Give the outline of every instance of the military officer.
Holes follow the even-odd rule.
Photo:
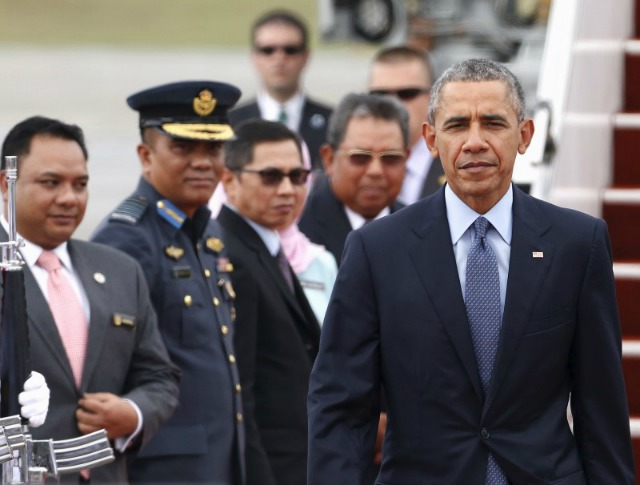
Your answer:
[[[235,87],[221,82],[191,81],[167,84],[147,89],[132,95],[127,100],[129,107],[139,112],[141,137],[137,152],[142,168],[142,176],[134,193],[120,204],[98,228],[92,240],[119,248],[136,258],[144,269],[161,332],[172,359],[182,370],[179,408],[171,419],[129,465],[129,475],[133,483],[157,482],[244,484],[244,430],[240,386],[233,346],[234,292],[229,278],[232,271],[219,225],[211,219],[207,205],[224,167],[222,142],[234,136],[227,118],[227,111],[240,98],[240,91]]]

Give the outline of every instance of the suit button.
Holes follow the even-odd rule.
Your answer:
[[[489,439],[490,435],[489,430],[488,432],[487,428],[482,428],[481,433],[480,433],[482,438],[485,440]]]
[[[185,295],[184,300],[184,304],[186,307],[190,307],[192,305],[193,301],[191,296],[189,295]]]
[[[229,331],[229,327],[226,325],[222,325],[221,327],[221,331],[223,335],[227,335]]]
[[[236,419],[238,423],[242,423],[243,419],[243,417],[241,413],[237,413],[236,418]]]
[[[234,355],[232,354],[230,354],[228,358],[230,363],[233,364],[236,362],[236,359]]]
[[[235,386],[235,390],[237,394],[241,393],[241,386],[240,384],[236,384]]]
[[[211,274],[210,270],[209,269],[205,269],[204,272],[204,274],[206,278],[210,278]]]
[[[213,297],[213,300],[212,300],[215,307],[219,306],[220,304],[220,302],[218,298],[217,297]]]

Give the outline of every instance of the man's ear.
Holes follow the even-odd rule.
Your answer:
[[[8,187],[6,175],[6,170],[5,172],[4,170],[0,172],[0,189],[2,192],[2,197],[6,205],[7,202],[8,194]]]
[[[324,170],[328,177],[331,177],[333,173],[334,157],[334,150],[330,145],[325,143],[320,148],[320,154],[323,164]]]
[[[534,125],[532,119],[526,119],[521,122],[519,127],[520,131],[520,143],[518,147],[518,153],[523,155],[526,151],[531,142],[534,132]]]
[[[152,161],[151,162],[152,151],[149,145],[143,142],[137,145],[137,153],[141,164],[142,170],[143,175],[147,175],[149,171]]]
[[[436,133],[435,126],[425,122],[423,124],[423,137],[426,143],[428,148],[431,155],[434,159],[439,157],[439,152],[436,145]]]

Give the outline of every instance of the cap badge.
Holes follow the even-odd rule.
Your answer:
[[[212,251],[216,253],[220,253],[224,247],[224,244],[221,239],[215,237],[211,237],[206,240],[206,246]]]
[[[214,111],[217,101],[213,96],[210,90],[207,89],[203,89],[198,96],[193,99],[193,106],[195,113],[201,116],[208,116]]]

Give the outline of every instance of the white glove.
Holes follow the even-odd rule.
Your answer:
[[[32,371],[31,375],[24,384],[24,391],[19,394],[18,399],[21,406],[21,416],[29,420],[30,427],[40,427],[45,421],[49,405],[50,391],[43,375],[37,372]]]

